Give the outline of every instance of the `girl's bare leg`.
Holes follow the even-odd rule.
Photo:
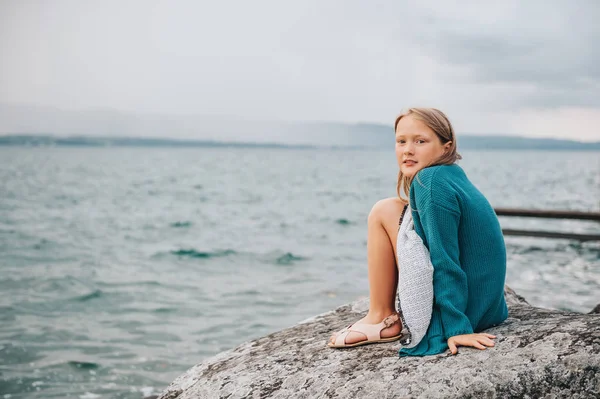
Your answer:
[[[376,324],[382,322],[387,316],[396,313],[395,302],[398,280],[397,267],[395,257],[395,246],[397,235],[398,222],[402,209],[402,205],[397,198],[388,198],[375,204],[368,218],[368,239],[367,244],[368,274],[370,293],[370,308],[368,314],[356,323]],[[401,325],[397,323],[381,331],[382,338],[398,335],[401,330]],[[351,332],[346,338],[345,343],[349,344],[365,340],[366,336],[360,333]],[[330,339],[335,342],[335,334]]]

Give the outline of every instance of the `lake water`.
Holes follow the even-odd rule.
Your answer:
[[[369,294],[366,267],[366,219],[372,205],[379,199],[395,195],[396,165],[393,151],[236,148],[0,148],[0,398],[138,398],[159,393],[176,377],[203,359],[247,340],[270,333]],[[463,153],[462,167],[495,207],[600,211],[600,152],[471,151]],[[507,237],[508,267],[507,283],[534,305],[587,312],[600,301],[600,243]],[[500,218],[503,227],[599,234],[600,225],[594,222]]]

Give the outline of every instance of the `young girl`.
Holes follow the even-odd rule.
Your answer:
[[[380,200],[373,207],[368,218],[368,239],[367,250],[370,293],[370,308],[366,317],[333,335],[328,343],[330,347],[339,348],[396,340],[402,337],[403,326],[395,307],[395,300],[398,283],[398,267],[402,270],[402,259],[396,259],[397,248],[398,222],[404,210],[411,212],[415,230],[429,251],[433,272],[433,306],[430,323],[425,335],[414,348],[400,348],[400,355],[420,356],[438,354],[449,348],[452,354],[457,354],[457,346],[468,346],[483,349],[494,346],[493,335],[480,332],[504,321],[508,313],[503,291],[506,271],[506,252],[502,232],[494,210],[478,189],[470,182],[462,169],[455,162],[461,158],[457,151],[455,134],[448,119],[440,110],[429,108],[411,108],[396,119],[395,126],[397,162],[400,168],[397,189],[398,197]]]

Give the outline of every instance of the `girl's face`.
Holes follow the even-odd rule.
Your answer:
[[[411,114],[400,119],[396,128],[396,144],[395,148],[397,160],[400,169],[405,176],[412,177],[420,170],[429,165],[441,157],[447,151],[451,144],[451,142],[443,144],[438,136],[423,122],[415,118]]]

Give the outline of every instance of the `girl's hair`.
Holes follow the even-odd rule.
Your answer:
[[[437,165],[450,165],[463,158],[457,153],[456,137],[452,126],[446,115],[440,110],[433,108],[410,108],[406,111],[401,113],[396,119],[394,127],[394,133],[401,118],[411,115],[414,118],[421,121],[431,129],[441,141],[442,145],[451,141],[451,145],[444,155],[425,167]],[[408,203],[409,192],[411,184],[415,176],[410,177],[406,176],[399,169],[397,185],[397,192],[398,196],[404,203]],[[406,199],[401,196],[401,190],[407,197]]]

